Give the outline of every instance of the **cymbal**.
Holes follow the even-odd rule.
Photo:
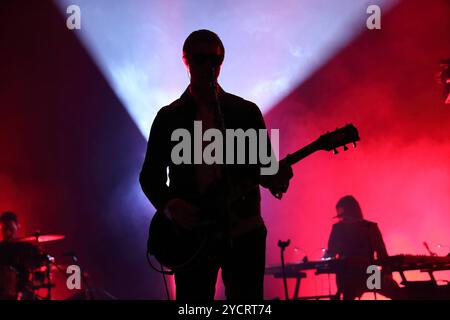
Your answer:
[[[22,242],[41,243],[51,242],[60,240],[65,239],[65,235],[51,234],[40,234],[36,235],[30,236],[20,238],[15,241]]]

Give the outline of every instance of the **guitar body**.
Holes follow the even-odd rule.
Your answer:
[[[152,255],[164,266],[174,271],[192,267],[199,263],[206,255],[208,245],[210,245],[210,236],[206,230],[198,229],[189,231],[178,226],[161,212],[157,211],[153,217],[150,225],[147,246],[148,253]]]
[[[149,236],[147,244],[147,252],[154,257],[164,266],[174,271],[184,270],[197,265],[208,258],[216,239],[223,236],[219,231],[219,221],[225,221],[217,218],[224,216],[223,212],[225,203],[231,204],[259,185],[250,185],[239,190],[236,185],[235,191],[227,189],[222,180],[209,188],[207,193],[201,197],[198,202],[200,205],[198,213],[203,225],[192,230],[187,230],[178,226],[161,212],[157,211],[151,221],[149,231]],[[283,159],[287,164],[292,165],[319,150],[332,151],[337,152],[336,148],[342,146],[347,150],[346,143],[353,143],[356,147],[356,141],[360,141],[357,129],[350,124],[344,127],[323,135],[314,142],[289,155]]]

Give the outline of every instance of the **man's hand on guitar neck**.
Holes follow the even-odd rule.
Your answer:
[[[169,200],[164,209],[164,213],[167,217],[173,221],[179,226],[188,230],[192,230],[198,223],[198,208],[197,208],[188,202],[182,199],[178,198],[173,199]]]
[[[277,174],[268,177],[269,181],[269,189],[272,195],[278,199],[281,199],[284,193],[286,193],[288,189],[290,180],[293,176],[293,171],[291,166],[285,161],[281,160],[279,163],[279,169]]]

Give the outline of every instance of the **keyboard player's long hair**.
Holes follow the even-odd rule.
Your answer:
[[[362,220],[363,216],[361,208],[357,200],[351,195],[348,195],[343,197],[337,202],[336,206],[337,210],[338,208],[342,208],[342,212],[336,217],[346,220]]]

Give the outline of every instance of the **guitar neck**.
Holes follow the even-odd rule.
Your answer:
[[[306,146],[291,154],[289,154],[281,161],[285,161],[288,164],[292,166],[294,164],[307,157],[315,152],[321,150],[318,147],[316,142],[314,142]]]
[[[286,161],[290,166],[298,162],[312,154],[317,151],[321,150],[318,145],[316,141],[302,148],[291,154],[288,154],[282,161]],[[234,186],[235,190],[231,196],[232,202],[236,201],[242,196],[255,189],[260,185],[258,184],[248,183],[250,184],[244,184],[240,186]]]

